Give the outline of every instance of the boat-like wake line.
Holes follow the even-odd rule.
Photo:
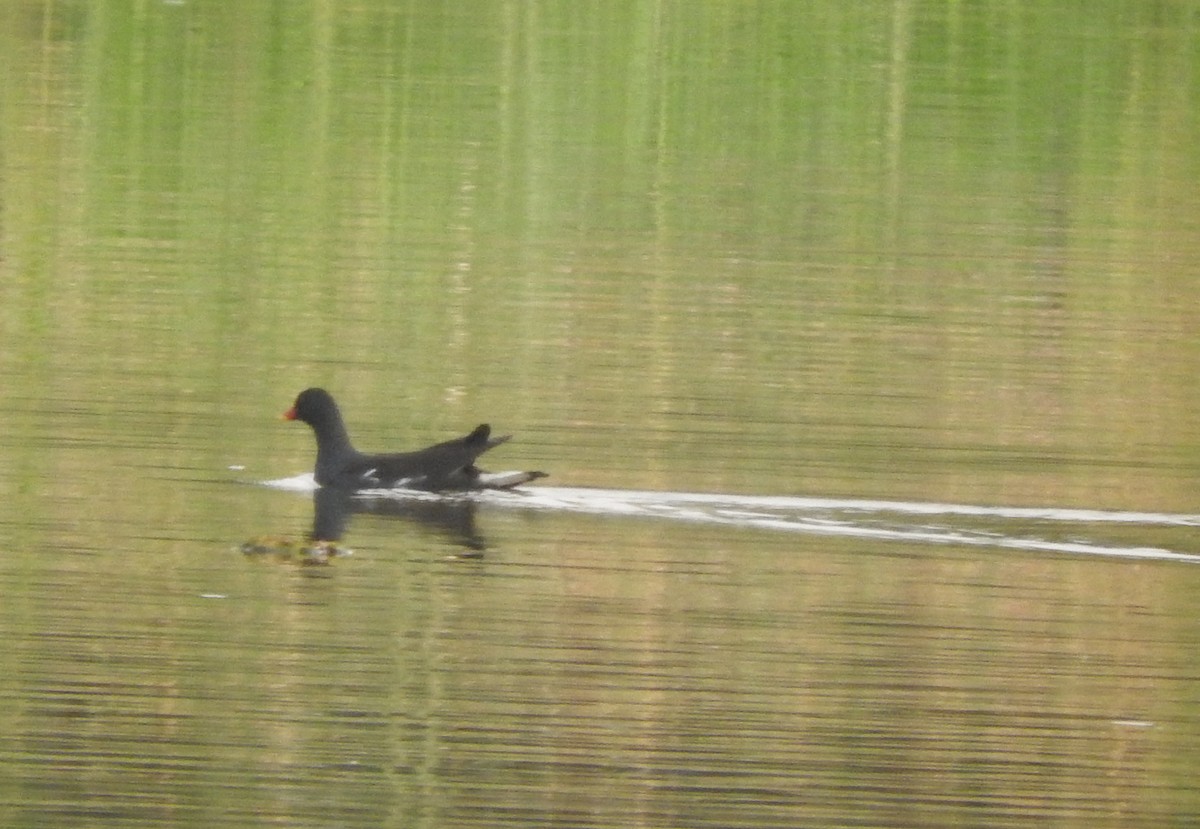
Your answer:
[[[1009,522],[1040,523],[1058,532],[1102,525],[1138,525],[1157,530],[1200,526],[1200,515],[1072,509],[997,507],[940,503],[774,496],[753,496],[566,487],[536,486],[510,491],[483,491],[455,497],[403,490],[373,490],[360,493],[367,498],[428,499],[459,497],[513,509],[569,512],[628,517],[639,517],[799,533],[904,542],[1000,548],[1027,551],[1169,561],[1200,564],[1200,555],[1159,548],[1096,543],[1085,540],[1057,540],[1009,534],[1004,528]],[[310,492],[315,486],[310,474],[265,483],[276,488]]]

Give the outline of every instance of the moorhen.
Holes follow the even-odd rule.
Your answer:
[[[317,442],[315,480],[321,487],[333,487],[351,490],[397,488],[433,491],[493,489],[509,489],[547,475],[540,471],[485,472],[475,466],[475,459],[484,452],[509,440],[512,435],[490,438],[490,425],[483,423],[468,435],[412,452],[379,454],[364,454],[353,447],[337,404],[328,392],[319,388],[309,388],[299,394],[293,405],[283,416],[285,420],[299,420],[312,426]]]

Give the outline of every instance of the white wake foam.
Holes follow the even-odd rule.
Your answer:
[[[511,490],[490,490],[446,496],[413,490],[372,490],[359,493],[363,498],[432,499],[445,497],[466,498],[510,509],[569,512],[711,524],[775,531],[905,542],[999,548],[1028,551],[1200,563],[1200,555],[1149,546],[1129,546],[1076,539],[1065,541],[1014,533],[1011,524],[1019,523],[1026,534],[1030,523],[1044,523],[1057,529],[1084,529],[1108,524],[1137,525],[1158,529],[1200,526],[1200,515],[1190,514],[1050,508],[998,507],[944,503],[778,496],[756,496],[612,489],[535,486]],[[310,492],[317,488],[311,472],[303,475],[263,482],[267,486],[287,491]]]
[[[1200,563],[1200,555],[1148,546],[1111,545],[1081,540],[1063,541],[1009,534],[1005,525],[1015,522],[1052,522],[1063,527],[1118,523],[1160,528],[1200,526],[1200,515],[1075,509],[995,507],[941,503],[775,496],[754,496],[555,487],[530,487],[520,491],[488,493],[487,500],[523,509],[559,510],[604,515],[644,517],[823,535],[915,542]],[[956,526],[956,519],[968,518],[986,528]],[[936,524],[912,521],[914,517],[943,519]]]

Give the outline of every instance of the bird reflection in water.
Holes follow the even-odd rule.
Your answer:
[[[424,496],[409,498],[386,496],[373,497],[335,487],[320,487],[313,492],[314,515],[312,529],[307,538],[299,539],[274,536],[259,537],[246,542],[239,549],[248,556],[269,556],[277,560],[303,565],[325,565],[337,558],[350,555],[352,551],[341,544],[354,515],[366,514],[406,520],[443,536],[459,550],[450,557],[458,559],[477,559],[483,557],[487,544],[476,528],[475,516],[478,504],[469,497]]]
[[[461,549],[457,557],[476,558],[481,557],[486,548],[486,542],[476,528],[475,518],[477,503],[470,496],[437,496],[423,495],[411,498],[388,496],[371,497],[360,493],[354,494],[337,488],[323,487],[314,491],[314,518],[312,538],[337,541],[344,537],[353,514],[365,514],[404,519],[439,534]]]

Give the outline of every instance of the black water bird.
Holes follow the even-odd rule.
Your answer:
[[[491,489],[511,489],[547,475],[539,471],[486,472],[474,465],[478,456],[510,439],[511,435],[491,438],[489,424],[481,424],[468,435],[411,452],[372,454],[363,453],[354,448],[337,404],[328,392],[319,388],[309,388],[299,394],[291,408],[282,416],[286,419],[303,421],[313,429],[317,444],[315,479],[320,486],[351,490],[374,489],[412,489],[438,492]]]

